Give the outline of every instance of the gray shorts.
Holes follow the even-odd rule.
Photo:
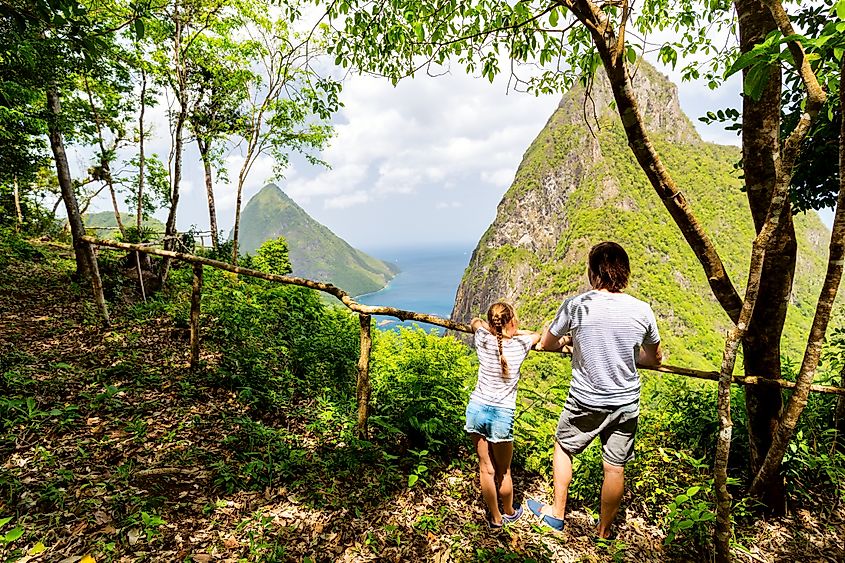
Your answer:
[[[573,455],[580,454],[598,435],[601,440],[604,461],[615,466],[622,466],[634,458],[634,441],[638,423],[639,409],[639,401],[621,406],[595,407],[582,404],[572,397],[568,397],[560,417],[555,435],[556,440],[564,450]]]

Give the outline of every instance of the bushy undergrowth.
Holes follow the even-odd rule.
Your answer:
[[[380,332],[376,334],[371,362],[371,375],[373,387],[373,423],[389,430],[400,431],[409,437],[413,446],[446,452],[465,442],[463,427],[464,410],[471,389],[470,384],[477,368],[469,349],[455,338],[443,337],[417,329],[400,329],[400,332]]]

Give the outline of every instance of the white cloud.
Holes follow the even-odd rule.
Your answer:
[[[352,193],[326,199],[324,204],[328,208],[341,209],[365,203],[369,200],[369,195],[363,191],[357,191]]]

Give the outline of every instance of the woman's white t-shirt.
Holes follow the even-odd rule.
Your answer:
[[[517,386],[520,375],[520,367],[533,345],[533,335],[519,335],[509,338],[502,338],[502,352],[508,364],[509,373],[506,377],[502,372],[499,355],[497,338],[482,326],[476,330],[474,337],[474,343],[479,361],[478,381],[475,388],[470,397],[470,401],[483,404],[514,409],[516,405]]]

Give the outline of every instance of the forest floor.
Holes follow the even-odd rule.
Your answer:
[[[117,305],[111,328],[101,328],[87,291],[70,283],[67,261],[44,260],[0,269],[0,353],[2,434],[0,438],[0,517],[13,517],[0,528],[0,556],[5,560],[30,561],[365,561],[620,561],[709,560],[693,548],[664,548],[665,533],[629,507],[621,512],[614,542],[596,543],[585,506],[571,506],[564,534],[542,530],[527,517],[499,534],[488,531],[479,492],[475,462],[463,449],[450,464],[428,470],[411,489],[396,456],[371,443],[348,440],[331,430],[341,427],[328,407],[302,396],[284,412],[259,416],[245,408],[234,392],[210,385],[204,373],[191,373],[187,365],[187,331],[165,319],[140,321],[122,316]],[[785,518],[753,521],[737,531],[736,559],[743,561],[845,561],[845,510],[840,502],[814,504],[808,499]],[[548,483],[538,475],[516,470],[515,485],[521,497],[548,498]],[[256,486],[252,474],[271,472],[270,486]]]

